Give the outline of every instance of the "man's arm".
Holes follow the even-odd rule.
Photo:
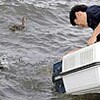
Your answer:
[[[95,29],[92,35],[87,42],[88,45],[90,45],[96,42],[97,38],[97,37],[100,33],[100,22],[97,27]]]

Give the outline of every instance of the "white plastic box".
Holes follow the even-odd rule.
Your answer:
[[[100,91],[100,42],[99,42],[97,43],[96,43],[92,45],[86,47],[74,52],[75,53],[68,54],[63,57],[62,73],[62,77],[65,89],[67,94],[77,94],[94,93],[99,93]]]

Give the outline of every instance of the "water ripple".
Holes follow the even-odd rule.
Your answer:
[[[53,85],[51,80],[52,70],[52,64],[62,59],[61,58],[61,57],[71,50],[78,47],[82,47],[86,46],[86,41],[90,36],[92,31],[90,30],[85,29],[83,30],[77,27],[73,27],[70,25],[69,18],[69,12],[71,8],[73,5],[82,3],[86,4],[91,5],[91,4],[90,0],[83,0],[85,1],[79,0],[49,0],[51,1],[45,0],[0,0],[0,13],[1,11],[0,18],[0,60],[2,60],[2,57],[7,59],[5,64],[6,64],[8,68],[0,70],[0,100],[66,100],[66,99],[70,100],[79,99],[79,97],[75,97],[68,95],[63,94],[61,95],[56,93],[53,89]],[[27,17],[27,21],[25,23],[25,30],[21,31],[17,31],[13,32],[9,30],[9,25],[17,24],[21,24],[21,19],[23,16]],[[100,1],[95,0],[91,0],[93,4],[99,4]],[[83,33],[88,33],[86,34]]]

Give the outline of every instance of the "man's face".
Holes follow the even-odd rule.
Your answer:
[[[76,24],[77,25],[81,27],[87,27],[86,18],[84,12],[78,11],[80,12],[75,12],[76,19],[75,17],[74,21]]]

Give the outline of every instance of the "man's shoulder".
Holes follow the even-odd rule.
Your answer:
[[[98,5],[93,5],[89,7],[88,7],[86,12],[91,15],[94,16],[95,16],[95,13],[96,15],[99,11],[100,12],[100,6]],[[100,13],[99,13],[99,14],[100,14]]]
[[[91,8],[100,7],[99,5],[90,5],[92,6],[88,6]]]
[[[87,11],[89,11],[100,10],[100,6],[98,5],[91,5],[93,6],[89,6],[87,9]]]
[[[97,26],[100,21],[100,6],[96,5],[95,5],[88,7],[86,12],[87,14],[87,18],[88,26],[92,28],[94,30]]]

